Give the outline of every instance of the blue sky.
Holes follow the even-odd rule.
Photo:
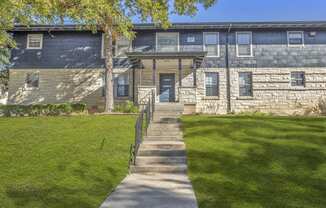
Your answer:
[[[235,21],[281,21],[318,20],[326,20],[326,0],[219,0],[217,4],[207,10],[206,10],[201,7],[197,15],[193,17],[179,16],[171,15],[171,22],[202,22]],[[134,22],[138,22],[135,18]]]

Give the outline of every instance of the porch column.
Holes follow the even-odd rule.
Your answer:
[[[183,86],[182,85],[182,74],[183,76],[182,69],[182,59],[178,59],[178,63],[179,75],[179,87]]]
[[[196,79],[197,65],[195,58],[193,61],[193,86],[196,87],[197,85],[197,84],[196,81],[197,83]]]
[[[154,86],[156,86],[156,59],[153,59],[153,63],[152,70],[153,68],[152,73],[152,78],[153,80],[152,81]]]

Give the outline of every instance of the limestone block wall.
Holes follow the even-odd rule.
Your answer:
[[[103,77],[104,69],[39,69],[41,70],[33,69],[11,69],[10,72],[8,104],[21,104],[26,105],[30,104],[47,103],[81,102],[85,103],[89,106],[100,106],[104,104],[104,97],[103,88],[104,84]],[[39,72],[39,88],[27,89],[25,86],[26,75],[30,72]],[[129,71],[115,70],[114,74],[125,73],[130,73]],[[115,98],[116,103],[126,99]],[[130,89],[130,93],[132,97],[132,90]]]
[[[305,110],[311,108],[317,104],[320,98],[326,98],[326,68],[230,68],[231,76],[231,106],[232,112],[238,113],[241,112],[251,112],[256,111],[269,113],[286,114],[303,114]],[[252,72],[253,78],[253,97],[243,97],[239,96],[239,78],[238,73],[247,71]],[[291,79],[290,72],[299,71],[305,72],[305,87],[295,87],[291,86]]]
[[[197,69],[196,77],[197,81],[196,100],[197,98],[196,112],[200,113],[211,114],[226,114],[227,112],[227,107],[226,74],[226,69],[224,68],[199,68],[201,69]],[[217,72],[219,75],[219,96],[215,97],[207,97],[206,95],[205,82],[205,72]]]
[[[152,95],[152,92],[154,92],[156,99],[156,101],[157,103],[156,88],[155,86],[138,86],[137,90],[138,94],[137,92],[138,97],[137,101],[139,105],[143,105],[147,104],[149,100]]]

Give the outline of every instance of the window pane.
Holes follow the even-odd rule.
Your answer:
[[[212,34],[206,33],[205,36],[205,44],[208,45],[206,44],[213,45],[217,45],[218,43],[218,38],[217,34],[213,34],[212,32]]]
[[[217,56],[218,54],[218,49],[217,47],[219,46],[215,45],[207,45],[205,46],[207,53],[207,55],[210,56]]]
[[[38,88],[39,86],[39,74],[37,73],[28,73],[26,76],[26,87],[29,88]]]
[[[240,44],[250,44],[251,42],[251,34],[249,33],[238,33],[237,38],[237,43]]]
[[[251,54],[251,46],[249,45],[238,45],[238,55],[241,56],[250,56]]]
[[[114,80],[116,81],[117,93],[117,97],[125,97],[129,96],[129,78],[127,74],[120,74],[122,75],[118,75],[118,77]]]
[[[40,34],[33,34],[31,35],[32,34],[28,35],[28,47],[31,48],[41,48],[42,35]]]
[[[239,75],[239,95],[242,96],[252,96],[252,73],[250,72],[240,72]]]
[[[305,73],[303,72],[291,72],[291,86],[305,86]]]
[[[303,34],[300,32],[289,32],[289,44],[292,45],[302,45],[303,43]]]
[[[219,77],[218,73],[214,72],[208,72],[206,73],[205,74],[205,80],[206,96],[218,96],[219,94],[218,90],[219,84]]]
[[[178,35],[177,33],[173,34],[169,33],[158,33],[157,36],[157,50],[161,52],[170,52],[177,51],[178,47]]]
[[[124,37],[119,37],[121,38],[116,41],[116,43],[115,56],[118,57],[125,57],[126,51],[127,53],[130,49],[130,44],[131,46],[130,40],[128,40],[128,39]]]

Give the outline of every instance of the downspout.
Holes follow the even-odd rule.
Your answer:
[[[226,39],[226,46],[225,59],[226,71],[226,75],[227,95],[227,112],[228,114],[231,113],[231,92],[230,75],[229,58],[229,38],[232,27],[232,24],[230,24],[227,32]]]

